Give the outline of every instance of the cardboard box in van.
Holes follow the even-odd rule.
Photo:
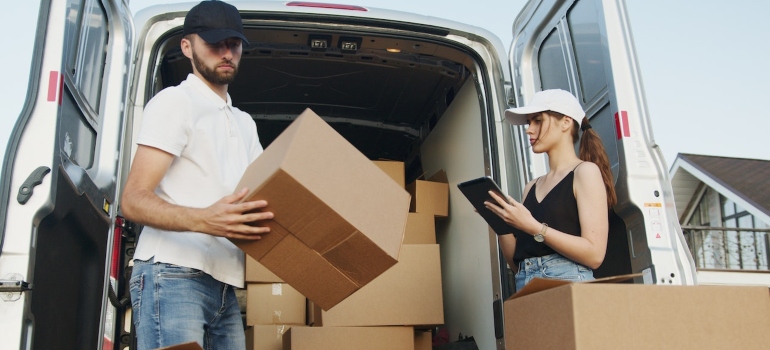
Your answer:
[[[401,188],[405,188],[405,168],[404,163],[399,161],[385,160],[378,160],[372,162],[377,166],[397,183]]]
[[[406,227],[403,244],[436,244],[435,216],[431,214],[419,213],[409,213],[407,218]]]
[[[399,186],[321,118],[308,109],[281,133],[246,170],[237,188],[249,187],[250,191],[245,200],[265,200],[269,203],[265,210],[274,212],[274,220],[259,223],[271,227],[271,232],[257,241],[234,241],[242,250],[324,309],[329,309],[394,265],[398,261],[410,199],[409,194]]]
[[[444,315],[439,244],[403,245],[400,261],[395,266],[330,310],[321,312],[320,320],[314,320],[314,324],[326,327],[355,326],[432,326],[444,324]]]
[[[246,350],[282,350],[283,346],[283,334],[293,327],[302,327],[297,325],[257,325],[253,326],[248,326],[246,330],[245,329],[247,342]]]
[[[634,348],[657,349],[764,349],[770,342],[770,295],[767,287],[709,286],[675,286],[613,283],[613,278],[582,283],[574,283],[536,278],[504,303],[506,349],[564,349],[589,350]]]
[[[436,217],[448,217],[449,190],[446,175],[442,170],[427,180],[417,180],[407,185],[407,189],[411,195],[410,211],[418,213],[432,214]]]
[[[306,298],[295,289],[285,283],[249,283],[247,287],[246,322],[249,325],[304,325],[306,321]]]
[[[283,334],[283,350],[359,350],[363,349],[370,350],[414,350],[414,331],[412,327],[293,327]]]
[[[246,262],[245,267],[245,283],[274,283],[285,282],[259,262],[253,258],[247,255],[245,258]]]

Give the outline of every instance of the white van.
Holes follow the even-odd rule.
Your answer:
[[[441,249],[445,324],[452,336],[473,335],[480,349],[504,349],[502,303],[512,292],[512,277],[498,250],[496,236],[457,190],[456,183],[488,174],[516,199],[527,181],[548,171],[544,157],[530,152],[524,129],[502,122],[505,108],[521,104],[541,89],[563,88],[577,95],[608,150],[619,199],[612,222],[606,262],[596,271],[596,277],[641,272],[635,283],[662,284],[695,284],[695,270],[678,224],[666,165],[653,137],[623,0],[531,0],[515,20],[512,48],[506,60],[501,41],[483,29],[426,16],[345,5],[322,5],[306,2],[232,2],[241,12],[250,46],[244,49],[240,75],[229,89],[235,105],[252,116],[265,147],[305,108],[313,109],[369,158],[405,161],[408,181],[444,168],[450,183],[450,217],[437,223],[437,236]],[[192,69],[179,47],[184,16],[194,3],[155,6],[142,11],[133,20],[123,0],[42,0],[28,99],[11,136],[3,165],[0,210],[0,345],[4,349],[127,349],[131,343],[126,274],[139,229],[120,217],[119,199],[135,146],[134,140],[146,102],[163,88],[180,83]]]

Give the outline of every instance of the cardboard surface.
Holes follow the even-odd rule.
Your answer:
[[[253,258],[247,255],[245,258],[246,262],[245,283],[276,283],[285,282],[280,278],[269,270],[263,265],[257,261]]]
[[[158,350],[203,350],[201,346],[196,342],[190,342],[188,343],[180,344],[168,347],[166,347],[155,349]]]
[[[444,324],[443,299],[441,279],[440,252],[438,244],[422,244],[420,245],[403,245],[400,262],[370,283],[330,310],[322,312],[320,324],[324,327],[355,326],[387,326],[396,325],[419,326],[430,326]]]
[[[414,350],[414,332],[412,327],[293,327],[284,334],[283,343],[283,350],[410,350]]]
[[[415,330],[415,338],[414,346],[415,350],[432,350],[432,335],[431,331],[419,330]]]
[[[247,334],[247,338],[252,337],[253,341],[251,344],[247,344],[247,350],[281,350],[283,345],[283,334],[293,327],[303,327],[296,325],[254,325],[256,326],[251,326],[246,330]]]
[[[568,283],[508,300],[504,303],[506,349],[765,349],[770,343],[770,295],[766,287],[683,286],[600,283]]]
[[[434,215],[422,213],[409,213],[407,218],[406,227],[403,244],[436,244],[435,221]]]
[[[447,183],[421,180],[417,180],[409,184],[406,188],[409,192],[411,196],[410,209],[411,212],[431,214],[437,217],[448,217],[448,195],[449,191]]]
[[[247,294],[246,321],[248,325],[304,325],[306,320],[306,298],[295,289],[286,283],[278,283],[256,284],[247,284]]]
[[[264,209],[274,213],[274,220],[259,223],[270,227],[271,232],[258,241],[234,241],[242,250],[324,309],[329,309],[397,263],[403,238],[410,195],[312,111],[306,110],[247,168],[237,188],[249,187],[250,191],[245,200],[267,200],[268,206]]]
[[[400,186],[400,188],[405,188],[405,170],[404,163],[399,161],[383,160],[372,161],[376,165]]]

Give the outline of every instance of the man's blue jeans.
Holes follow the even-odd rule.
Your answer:
[[[240,310],[233,287],[218,281],[200,270],[164,263],[155,263],[151,258],[150,261],[135,260],[130,285],[133,319],[137,338],[138,350],[149,350],[196,340],[205,350],[217,350],[245,349],[245,337]]]

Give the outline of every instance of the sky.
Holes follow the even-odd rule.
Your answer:
[[[770,128],[770,113],[764,105],[770,98],[770,67],[767,63],[770,52],[767,36],[770,32],[770,22],[765,17],[770,11],[770,1],[756,0],[725,1],[707,0],[626,0],[635,45],[655,141],[661,149],[669,169],[678,153],[685,153],[770,160],[769,136]],[[0,87],[0,150],[3,155],[12,128],[22,108],[25,98],[39,5],[32,0],[15,3],[12,10],[0,11],[0,27],[6,35],[2,37],[4,82]],[[526,1],[522,0],[315,0],[412,12],[465,23],[486,29],[500,38],[508,51],[512,37],[512,22]],[[186,2],[177,0],[129,0],[132,13],[148,6],[163,2],[167,3]]]

